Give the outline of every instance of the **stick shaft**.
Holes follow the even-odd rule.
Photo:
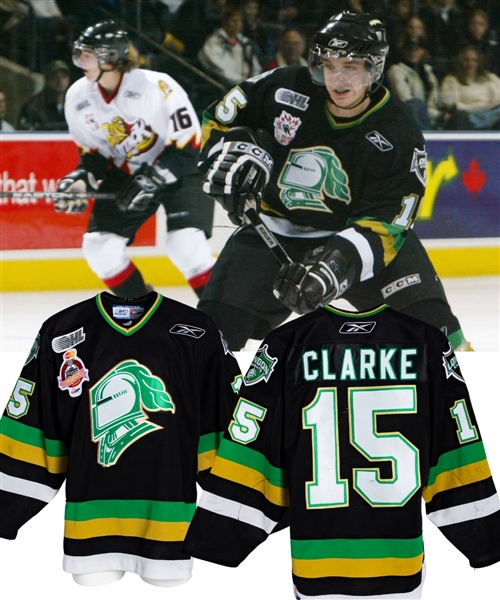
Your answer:
[[[281,265],[293,262],[285,250],[273,234],[263,222],[255,209],[251,206],[246,206],[244,213],[250,222],[254,227],[268,247],[272,252],[280,263]]]
[[[116,195],[111,193],[97,193],[99,192],[77,193],[51,192],[16,192],[2,191],[0,194],[0,198],[9,198],[20,199],[24,198],[43,199],[57,199],[61,198],[68,199],[91,199],[112,200],[116,200]]]

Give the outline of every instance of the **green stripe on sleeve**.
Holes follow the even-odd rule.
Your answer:
[[[200,454],[218,449],[220,443],[223,436],[223,432],[214,432],[200,436],[198,448],[198,454]]]
[[[276,485],[286,488],[288,487],[288,475],[286,471],[270,464],[266,457],[258,451],[228,440],[223,438],[218,451],[218,456],[232,462],[255,470],[262,474],[264,478]]]
[[[0,434],[19,442],[38,448],[45,450],[47,455],[51,457],[68,457],[68,452],[65,444],[63,441],[46,438],[43,431],[34,427],[16,421],[4,415],[0,421]]]
[[[426,486],[429,487],[434,484],[439,474],[463,467],[486,459],[486,455],[483,443],[484,442],[480,441],[475,443],[461,447],[457,449],[443,454],[439,457],[437,465],[431,468]]]

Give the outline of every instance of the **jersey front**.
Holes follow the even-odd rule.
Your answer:
[[[244,125],[259,133],[258,141],[273,157],[274,165],[270,183],[265,190],[262,209],[264,214],[284,218],[295,224],[328,231],[341,231],[354,221],[364,226],[367,221],[384,223],[385,228],[407,229],[412,223],[424,192],[426,172],[426,156],[423,137],[417,125],[404,107],[383,87],[374,95],[368,109],[354,119],[335,119],[326,109],[326,88],[313,85],[306,67],[285,67],[251,78],[228,92],[221,101],[212,105],[204,114],[203,127],[202,160],[206,160],[228,128]]]
[[[426,505],[427,516],[469,560],[471,567],[483,567],[500,561],[500,503],[488,465],[481,436],[458,362],[444,334],[438,329],[383,305],[366,313],[352,313],[326,307],[274,329],[262,342],[245,376],[238,401],[226,431],[183,547],[197,557],[228,566],[238,566],[269,534],[289,511],[293,579],[300,599],[330,599],[340,597],[419,597],[424,557],[422,526],[422,498]]]
[[[134,69],[123,74],[119,88],[108,98],[100,86],[84,77],[74,83],[66,94],[65,113],[71,135],[83,154],[96,153],[114,162],[115,166],[132,174],[144,161],[151,165],[167,150],[179,150],[184,160],[188,158],[194,162],[199,150],[201,133],[199,120],[186,93],[178,83],[166,74],[139,69]]]
[[[0,421],[1,519],[0,536],[14,540],[20,527],[45,507],[66,480],[66,504],[64,538],[64,570],[79,574],[110,570],[131,571],[153,579],[189,579],[193,562],[180,548],[194,511],[197,496],[196,479],[203,485],[234,401],[234,390],[240,381],[239,368],[212,320],[201,312],[154,293],[139,299],[121,299],[105,292],[56,314],[44,323],[17,382]]]

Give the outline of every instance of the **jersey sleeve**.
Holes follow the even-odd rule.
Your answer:
[[[434,400],[433,404],[430,467],[423,491],[427,516],[456,548],[469,559],[470,565],[474,568],[484,567],[500,561],[500,500],[493,481],[481,436],[467,388],[461,373],[456,357],[447,341],[443,339],[442,365],[433,382]]]
[[[386,137],[378,131],[363,132],[363,140],[359,143],[366,161],[366,171],[364,179],[344,228],[337,232],[332,241],[332,246],[340,250],[350,263],[356,266],[356,275],[355,282],[368,280],[383,270],[395,259],[405,242],[407,233],[413,226],[424,194],[427,177],[427,157],[424,138],[415,123],[408,121],[411,117],[405,114],[399,102],[395,102],[386,109],[392,108],[395,124],[385,132],[384,127],[380,127]],[[403,137],[399,131],[398,127],[406,133]]]
[[[206,479],[213,465],[229,417],[234,407],[242,380],[240,368],[236,359],[230,351],[226,341],[222,334],[213,323],[211,323],[209,348],[204,360],[200,367],[201,382],[203,381],[203,392],[200,429],[200,436],[198,448],[198,483],[204,488]]]
[[[169,169],[176,179],[197,173],[197,163],[201,141],[201,127],[198,117],[186,92],[173,80],[160,77],[158,84],[159,92],[161,96],[160,103],[160,112],[164,111],[168,121],[164,147],[154,161],[163,169]]]
[[[230,129],[237,126],[246,126],[255,131],[259,128],[261,121],[262,104],[263,100],[266,80],[273,71],[269,71],[247,79],[231,89],[220,99],[211,104],[203,113],[201,127],[202,134],[200,158],[198,168],[205,173],[222,149],[224,135]]]
[[[8,401],[0,421],[0,536],[7,539],[16,539],[19,528],[44,508],[55,496],[65,480],[68,460],[68,453],[62,428],[57,416],[55,400],[57,394],[54,388],[57,379],[49,352],[45,351],[44,327],[42,327]]]
[[[286,513],[289,502],[288,478],[284,456],[282,391],[285,374],[283,359],[276,344],[266,338],[245,375],[239,397],[220,445],[215,461],[188,532],[183,551],[192,556],[227,566],[236,566],[266,539]],[[213,531],[219,532],[215,537]]]

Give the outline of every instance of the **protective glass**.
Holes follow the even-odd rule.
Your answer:
[[[79,68],[85,70],[89,68],[96,67],[98,66],[98,59],[95,53],[93,48],[80,43],[75,42],[73,46],[72,53],[72,60],[74,65]]]
[[[326,88],[359,90],[370,87],[373,81],[373,77],[369,69],[369,64],[367,60],[350,58],[340,58],[336,59],[326,58],[323,62],[323,72]]]
[[[347,54],[344,52],[330,49],[326,49],[316,45],[311,48],[309,56],[309,69],[314,83],[320,85],[325,85],[329,87],[343,87],[351,89],[355,89],[370,86],[378,80],[379,76],[379,69],[374,57],[367,55],[361,55],[354,53]]]

